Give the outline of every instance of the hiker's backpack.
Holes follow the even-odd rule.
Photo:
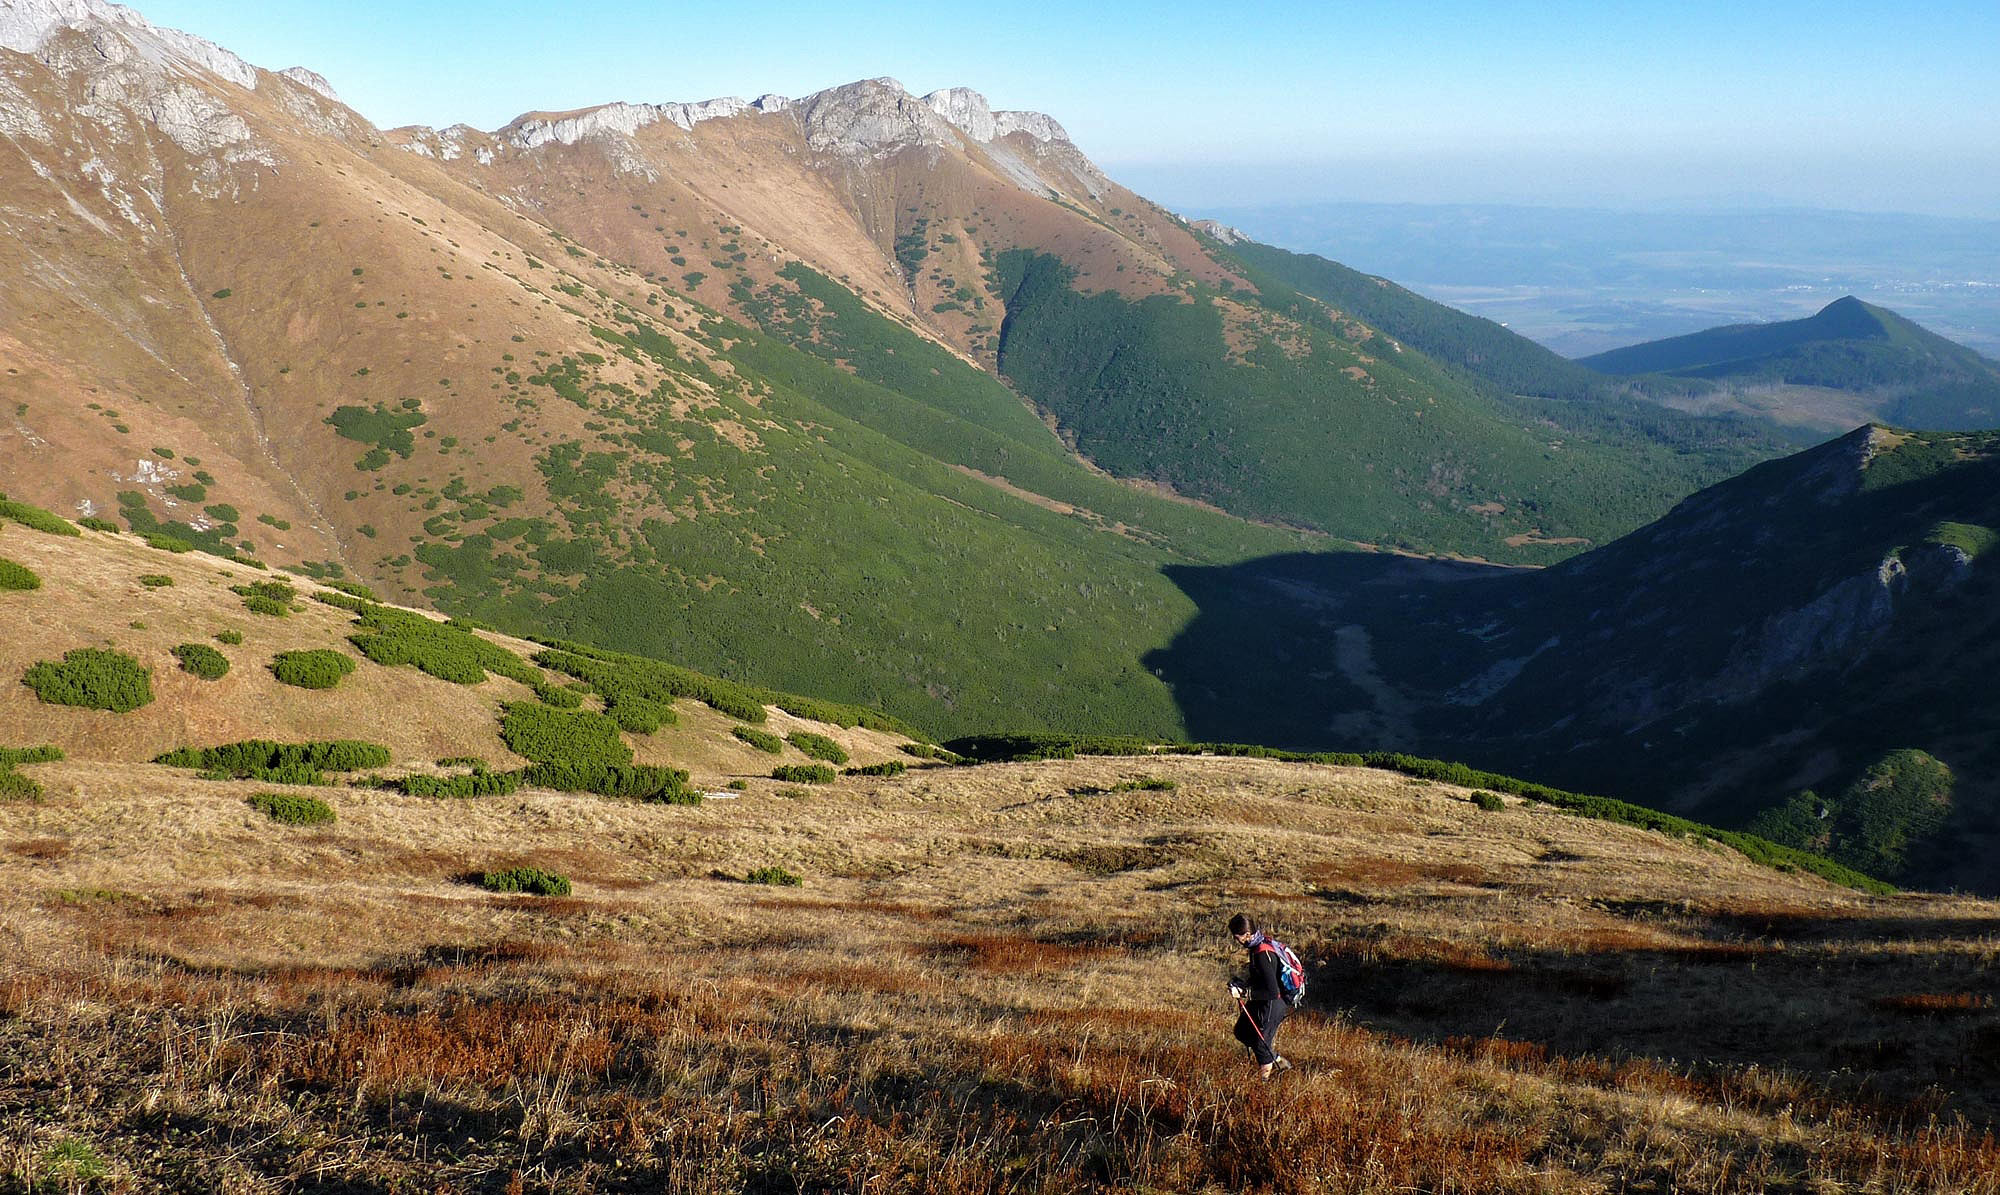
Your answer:
[[[1295,952],[1278,940],[1266,937],[1258,945],[1258,951],[1268,951],[1274,955],[1278,963],[1280,985],[1284,999],[1288,1006],[1296,1007],[1304,999],[1306,988],[1306,974]]]

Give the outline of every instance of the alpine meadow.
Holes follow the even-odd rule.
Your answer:
[[[269,69],[105,0],[0,0],[0,974],[0,1192],[1795,1192],[2000,1193],[2000,745],[2000,365],[1874,302],[1848,296],[1804,320],[1720,327],[1574,359],[1382,277],[1158,204],[1113,180],[1053,116],[875,77],[803,94],[532,110],[497,128],[376,127],[312,68]],[[1301,964],[1305,997],[1258,1020],[1258,951]]]

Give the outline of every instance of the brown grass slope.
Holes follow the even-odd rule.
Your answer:
[[[276,575],[299,590],[302,598],[283,618],[253,611],[231,587],[274,579],[274,574],[203,554],[156,551],[130,535],[91,532],[69,539],[0,523],[0,554],[33,570],[44,582],[38,590],[0,595],[0,747],[55,745],[70,757],[60,765],[33,765],[85,778],[104,774],[185,779],[190,773],[148,765],[153,757],[182,746],[205,747],[252,739],[294,742],[350,738],[381,744],[393,754],[389,773],[430,772],[441,758],[478,757],[497,769],[523,766],[498,737],[499,706],[534,698],[528,686],[493,674],[478,685],[457,685],[408,667],[376,665],[349,645],[353,614],[309,598],[331,591],[306,578]],[[676,702],[679,722],[651,734],[627,736],[639,761],[688,768],[695,783],[717,788],[736,775],[767,775],[775,764],[810,762],[791,745],[778,757],[756,750],[730,734],[739,723],[692,701]],[[127,652],[151,672],[152,703],[124,714],[43,703],[21,679],[31,665],[86,646]],[[804,730],[835,738],[860,766],[903,758],[899,736],[808,721],[771,708],[765,730],[782,735]],[[332,690],[310,690],[279,683],[268,666],[278,652],[329,648],[352,658],[357,668]],[[190,642],[221,650],[232,666],[219,680],[204,680],[182,670],[171,649]],[[541,645],[480,631],[481,636],[528,661]],[[190,791],[235,792],[239,786],[189,781]],[[140,577],[171,578],[171,585],[145,585]],[[240,644],[220,642],[217,633],[239,634]],[[548,673],[550,683],[567,683],[568,677]]]
[[[463,687],[366,662],[331,692],[287,691],[259,673],[271,649],[338,645],[345,614],[313,602],[283,619],[248,612],[227,588],[256,571],[103,534],[67,539],[7,526],[0,552],[42,575],[42,589],[0,595],[0,719],[10,747],[55,741],[70,758],[25,766],[45,795],[0,805],[0,1060],[0,1188],[15,1190],[578,1190],[1995,1191],[2000,1027],[1993,1010],[2000,904],[1942,896],[1870,897],[1755,866],[1736,854],[1510,800],[1489,813],[1456,788],[1360,769],[1184,757],[945,768],[806,789],[757,778],[773,760],[729,739],[721,716],[682,702],[680,726],[635,742],[643,756],[745,781],[736,799],[687,807],[545,792],[444,802],[366,788],[317,788],[339,820],[314,828],[277,825],[243,802],[266,785],[212,781],[142,761],[159,747],[251,735],[373,738],[393,746],[398,771],[449,754],[508,758],[492,734],[494,706],[526,692],[512,680]],[[1241,907],[1261,915],[1308,960],[1313,998],[1283,1031],[1298,1072],[1264,1087],[1229,1040],[1224,916]],[[28,661],[84,644],[117,646],[154,668],[156,702],[126,715],[41,706],[16,680]],[[222,681],[175,676],[165,648],[223,628],[245,635]],[[541,866],[575,882],[567,898],[490,895],[460,877],[506,866]],[[818,725],[867,763],[892,756],[892,739]],[[800,876],[796,889],[744,884],[761,867]]]
[[[118,492],[143,492],[158,518],[213,526],[204,505],[227,503],[242,513],[236,538],[272,562],[332,561],[381,583],[403,582],[378,562],[419,532],[428,511],[392,491],[398,484],[432,492],[455,472],[490,476],[526,490],[518,516],[548,513],[532,458],[546,445],[583,436],[584,412],[564,402],[525,404],[520,379],[553,360],[602,346],[556,286],[597,290],[644,308],[638,276],[571,253],[550,230],[392,145],[351,111],[280,76],[262,72],[255,91],[198,71],[161,78],[129,63],[90,61],[85,34],[64,32],[41,58],[0,51],[0,78],[30,102],[41,133],[0,141],[1,296],[13,317],[0,330],[6,368],[0,379],[0,474],[10,491],[70,515],[112,512]],[[354,467],[367,448],[339,437],[325,420],[340,405],[398,407],[417,400],[426,418],[414,453],[371,471]],[[188,96],[243,132],[218,147],[177,144],[148,116],[159,95]],[[200,471],[216,479],[198,501],[174,494]],[[646,388],[655,381],[614,366],[601,378]]]

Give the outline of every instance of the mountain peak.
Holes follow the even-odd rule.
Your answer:
[[[1067,133],[1058,122],[1045,114],[1031,111],[993,110],[982,93],[967,87],[954,87],[935,91],[923,97],[923,102],[954,127],[984,145],[1015,132],[1026,132],[1040,142],[1069,141]]]
[[[0,48],[41,56],[52,40],[64,30],[108,29],[116,32],[141,56],[156,63],[197,67],[252,91],[257,85],[257,69],[226,49],[182,31],[154,26],[134,9],[102,0],[8,0],[0,5]],[[111,56],[102,42],[98,43],[99,53]]]
[[[1816,333],[1829,339],[1859,338],[1864,339],[1881,339],[1887,337],[1888,330],[1880,312],[1850,294],[1829,303],[1807,321]]]

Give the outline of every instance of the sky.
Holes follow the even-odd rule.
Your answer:
[[[492,130],[525,111],[570,109],[617,100],[663,102],[774,92],[794,96],[864,77],[893,76],[916,93],[962,84],[984,92],[996,107],[1048,111],[1115,178],[1179,208],[1326,200],[1673,207],[1784,205],[2000,217],[2000,1],[1918,0],[1899,6],[1843,0],[1625,0],[1177,3],[842,4],[764,0],[755,4],[568,3],[348,0],[152,0],[135,5],[152,22],[197,33],[271,70],[301,64],[324,74],[349,104],[379,126],[465,123]]]

